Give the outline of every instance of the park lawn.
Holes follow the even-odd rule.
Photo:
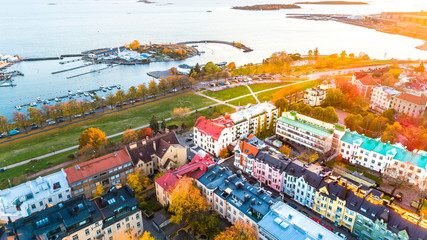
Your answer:
[[[244,106],[248,104],[256,104],[257,102],[253,96],[251,95],[249,96],[248,96],[241,98],[228,102],[230,104],[237,106]]]
[[[207,91],[203,92],[203,94],[221,100],[227,100],[231,99],[244,95],[250,94],[250,90],[245,86],[238,86],[240,87],[231,88],[215,92],[211,91]]]
[[[90,127],[95,127],[100,129],[105,132],[107,136],[116,133],[140,126],[149,123],[152,115],[156,115],[159,122],[163,118],[167,118],[171,116],[171,111],[176,107],[187,107],[191,110],[210,105],[215,102],[193,93],[187,93],[176,96],[117,112],[71,125],[62,127],[48,132],[42,133],[22,139],[7,143],[1,145],[0,158],[4,160],[0,162],[0,167],[12,164],[24,160],[35,157],[72,146],[77,145],[80,134],[86,129]]]
[[[252,90],[252,91],[256,93],[256,92],[264,90],[278,87],[287,85],[293,82],[287,82],[285,83],[263,83],[250,85],[250,87]]]
[[[281,90],[281,88],[277,88],[279,89],[275,89],[259,93],[256,93],[256,95],[259,101],[261,102],[270,101],[275,93]]]
[[[374,181],[379,184],[381,184],[383,180],[379,177],[372,174],[362,169],[351,165],[347,163],[341,161],[337,161],[336,158],[326,162],[326,165],[331,168],[332,168],[336,165],[340,165],[340,166],[344,167],[352,172],[356,171],[360,173],[364,176]]]

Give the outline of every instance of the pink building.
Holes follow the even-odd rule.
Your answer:
[[[374,79],[371,74],[358,73],[358,74],[353,75],[353,77],[351,82],[354,86],[355,84],[359,90],[360,94],[367,98],[370,98],[371,92],[372,89],[376,87],[380,86],[380,80],[378,79]]]
[[[287,165],[288,165],[289,161],[284,161],[274,157],[270,155],[266,152],[258,152],[255,158],[255,161],[253,165],[253,169],[252,176],[262,183],[267,185],[272,188],[280,192],[282,191],[283,179],[283,175]]]

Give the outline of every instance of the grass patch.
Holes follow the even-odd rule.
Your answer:
[[[245,86],[238,86],[240,87],[231,88],[224,90],[214,92],[212,91],[207,91],[203,92],[203,94],[221,100],[227,100],[231,99],[244,95],[250,94],[250,90]]]
[[[338,160],[334,159],[327,162],[326,163],[327,166],[331,168],[332,168],[337,165],[341,166],[347,169],[352,172],[356,171],[362,174],[366,177],[374,181],[379,184],[383,183],[382,182],[382,178],[381,178],[366,171],[361,168],[353,166],[347,163],[340,161],[336,161]]]
[[[257,97],[260,102],[270,101],[275,93],[281,90],[281,88],[277,88],[279,89],[275,89],[259,93],[256,94]]]
[[[228,102],[229,103],[236,106],[244,106],[248,104],[255,104],[257,103],[255,99],[251,94],[250,96],[248,96],[238,99]]]
[[[272,88],[274,88],[287,85],[293,82],[287,82],[285,83],[267,83],[255,84],[248,86],[253,90],[251,91],[256,92]]]
[[[109,135],[149,123],[152,115],[155,114],[159,120],[170,117],[172,111],[174,107],[188,107],[192,110],[213,104],[213,101],[192,93],[188,93],[176,96],[117,112],[107,115],[88,120],[68,126],[66,126],[43,133],[6,143],[1,145],[0,158],[6,160],[0,162],[0,167],[8,165],[45,154],[72,146],[78,144],[78,139],[81,133],[86,129],[90,127],[95,127],[100,129]]]

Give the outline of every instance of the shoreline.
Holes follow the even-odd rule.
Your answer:
[[[369,5],[369,3],[365,2],[347,1],[319,1],[315,2],[296,2],[293,4],[310,5]]]

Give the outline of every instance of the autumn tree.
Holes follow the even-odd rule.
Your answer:
[[[292,157],[293,154],[291,148],[286,145],[283,145],[279,150],[281,153],[289,157]]]
[[[155,97],[158,91],[158,87],[157,84],[153,78],[149,83],[148,89],[148,93],[152,96]]]
[[[415,68],[414,67],[414,71],[419,72],[424,72],[425,71],[425,67],[423,62],[421,62],[419,66]]]
[[[172,118],[176,118],[177,119],[182,120],[186,117],[184,116],[187,115],[190,111],[191,110],[187,107],[181,108],[183,107],[175,107],[172,112],[171,115]]]
[[[257,240],[258,234],[257,228],[248,223],[241,220],[237,220],[233,225],[229,227],[224,231],[215,237],[215,240]]]
[[[222,149],[221,150],[219,156],[219,157],[224,159],[229,157],[230,155],[230,153],[227,147],[226,147]]]
[[[96,188],[94,194],[94,198],[96,198],[100,196],[104,193],[104,189],[101,183],[100,185],[99,182],[96,186]]]
[[[279,108],[279,111],[282,112],[287,111],[289,106],[289,102],[288,100],[284,98],[281,98],[276,101],[275,101],[274,105],[278,108]],[[280,114],[279,117],[281,116]]]
[[[152,138],[154,133],[154,131],[150,128],[145,128],[141,130],[140,133],[140,137],[143,139],[148,138],[146,137]]]
[[[126,98],[130,100],[136,99],[138,95],[138,90],[135,86],[131,86],[128,90],[126,94]]]
[[[164,77],[161,77],[159,81],[158,88],[159,92],[163,92],[165,95],[167,91],[169,87],[168,88],[168,83]]]
[[[130,229],[128,230],[120,230],[118,233],[114,234],[113,238],[111,239],[116,240],[155,240],[157,239],[153,237],[150,232],[146,231],[140,236],[136,231],[135,233],[135,229],[130,230]]]
[[[123,133],[123,137],[122,141],[124,144],[128,144],[136,141],[139,139],[138,134],[137,132],[133,130],[128,129]]]
[[[157,120],[157,117],[154,115],[153,115],[151,120],[150,121],[150,125],[149,123],[150,129],[151,129],[155,132],[157,132],[159,129],[159,124]]]
[[[99,129],[91,127],[91,128],[85,130],[81,135],[78,141],[79,141],[79,149],[80,149],[89,145],[95,149],[97,149],[102,145],[106,143],[107,143],[107,139],[105,133],[103,132]]]
[[[360,114],[349,114],[344,120],[345,126],[351,130],[352,131],[357,131],[361,124],[362,124],[363,118]]]
[[[37,125],[40,125],[42,121],[42,112],[38,109],[33,107],[29,107],[27,110],[28,114],[27,114],[30,119]]]
[[[143,99],[143,100],[147,97],[148,91],[147,87],[143,84],[141,84],[139,86],[138,85],[137,96]]]
[[[272,112],[271,120],[269,125],[268,130],[269,133],[268,133],[270,136],[275,134],[275,112]]]
[[[169,209],[169,211],[174,215],[171,217],[171,221],[178,224],[183,221],[187,224],[189,224],[196,220],[198,215],[202,213],[206,213],[208,206],[207,198],[203,197],[199,188],[195,186],[192,179],[187,177],[184,177],[179,180],[172,193],[170,198],[171,202]]]
[[[163,176],[165,173],[158,172],[160,173],[155,174],[154,179],[155,180]]]
[[[105,103],[111,107],[109,108],[112,108],[113,109],[116,103],[116,99],[113,94],[110,93],[106,95],[106,98]]]
[[[22,129],[24,131],[27,126],[27,122],[28,123],[26,115],[20,112],[14,111],[13,114],[13,120],[18,128]]]
[[[7,118],[1,115],[0,116],[0,135],[2,132],[6,132],[8,135],[9,130],[10,132],[11,127],[8,123],[8,122]]]
[[[398,136],[401,131],[402,131],[402,126],[398,123],[400,122],[396,122],[392,124],[387,126],[385,131],[383,133],[381,139],[381,141],[385,143],[389,142],[392,144],[396,143],[397,139],[398,141]]]
[[[315,161],[319,158],[319,156],[317,152],[314,152],[308,149],[306,149],[297,157],[299,160],[307,163],[311,163]]]
[[[340,89],[333,88],[329,88],[328,90],[327,88],[327,94],[323,104],[327,106],[339,106],[342,104],[343,96]]]
[[[151,180],[146,176],[143,176],[141,172],[139,171],[135,171],[133,172],[128,174],[127,184],[137,193],[141,192],[151,184]]]
[[[261,123],[260,116],[258,116],[257,125],[256,130],[256,134],[258,137],[261,133]]]
[[[231,62],[227,65],[228,69],[235,69],[236,67],[235,63],[233,62]]]

